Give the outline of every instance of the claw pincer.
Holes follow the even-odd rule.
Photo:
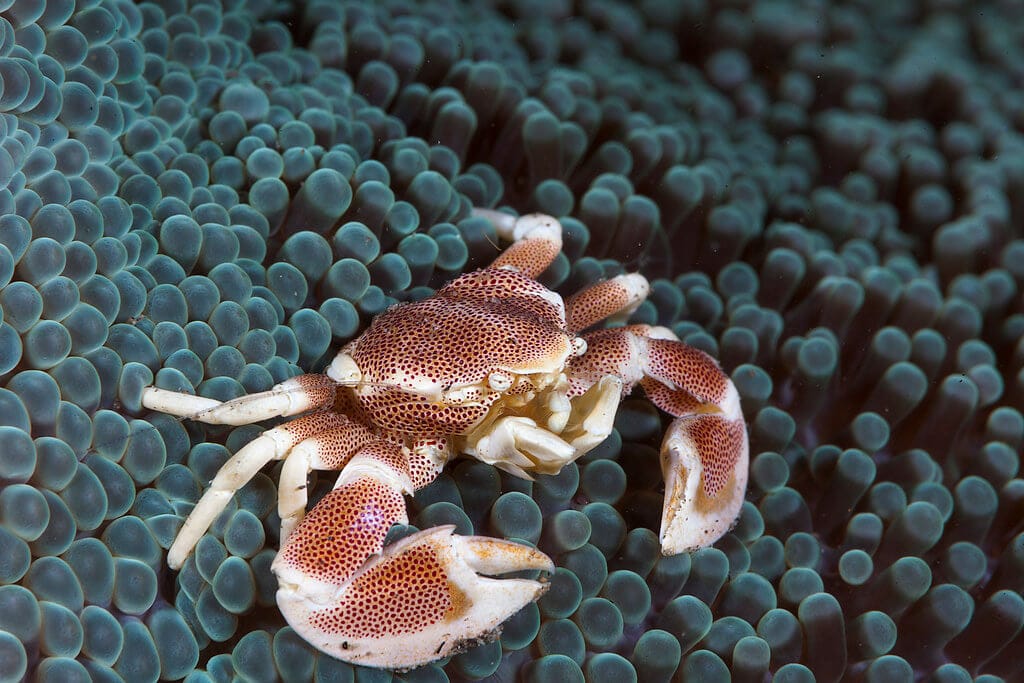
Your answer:
[[[168,553],[168,565],[177,570],[238,489],[272,460],[283,460],[279,484],[280,550],[271,567],[278,580],[277,602],[288,623],[313,646],[339,659],[382,668],[406,669],[441,658],[472,644],[495,637],[503,621],[545,592],[545,580],[498,577],[520,571],[554,572],[552,560],[540,550],[505,540],[455,534],[452,525],[430,528],[385,545],[391,527],[408,523],[405,498],[432,481],[451,458],[467,454],[522,478],[554,473],[599,444],[612,432],[618,402],[639,383],[651,401],[674,418],[662,446],[662,468],[666,484],[660,536],[663,553],[672,554],[710,545],[733,525],[744,499],[748,462],[747,433],[735,387],[710,356],[680,342],[669,329],[642,325],[586,330],[606,319],[624,319],[648,296],[648,282],[636,273],[594,284],[566,301],[535,280],[561,250],[561,227],[556,219],[537,214],[517,218],[491,211],[480,211],[511,244],[489,267],[458,277],[429,298],[389,309],[338,354],[324,375],[301,375],[264,392],[224,403],[150,387],[142,394],[145,407],[216,424],[244,424],[279,416],[299,416],[255,438],[225,463],[183,525]],[[314,470],[339,471],[334,487],[307,513],[307,476]]]
[[[444,657],[475,640],[483,640],[495,633],[503,620],[544,593],[548,585],[528,579],[493,579],[485,575],[532,569],[551,572],[555,569],[547,555],[526,546],[493,538],[454,536],[454,526],[443,526],[421,531],[388,546],[331,589],[315,595],[303,586],[287,591],[284,584],[293,574],[299,582],[304,581],[308,571],[279,555],[273,567],[282,586],[277,595],[278,605],[290,624],[316,647],[339,658],[365,665],[389,668],[405,668]]]

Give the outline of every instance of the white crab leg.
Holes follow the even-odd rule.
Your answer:
[[[243,486],[264,466],[270,461],[283,458],[293,446],[316,433],[342,425],[347,420],[342,415],[326,412],[304,416],[273,429],[268,430],[236,452],[218,471],[211,484],[190,513],[168,551],[168,565],[173,569],[178,569],[183,565],[189,554],[239,488]]]
[[[381,440],[364,426],[343,418],[344,424],[319,433],[306,439],[294,446],[288,454],[282,467],[278,487],[278,511],[281,522],[280,533],[281,542],[285,541],[305,515],[308,500],[307,479],[312,470],[330,471],[343,469],[360,449],[373,445],[380,447]],[[391,448],[402,450],[397,445],[387,444]]]
[[[512,268],[534,279],[542,273],[561,252],[562,244],[562,226],[558,220],[548,215],[533,213],[516,218],[498,211],[477,208],[472,211],[474,215],[486,218],[493,223],[500,238],[512,242],[495,260],[489,267],[494,269],[505,268]]]
[[[150,410],[181,417],[189,417],[195,414],[224,405],[221,401],[191,394],[166,390],[151,386],[144,389],[142,395],[142,406]]]
[[[263,392],[245,395],[229,401],[221,402],[201,397],[149,387],[143,390],[142,405],[146,408],[191,419],[209,424],[244,425],[275,417],[295,415],[328,405],[334,401],[336,384],[324,375],[306,374],[286,380]]]

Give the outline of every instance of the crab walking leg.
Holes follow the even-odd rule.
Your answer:
[[[298,376],[277,384],[268,391],[242,396],[229,401],[223,402],[183,393],[169,391],[149,386],[142,393],[142,405],[148,409],[191,419],[209,424],[240,425],[249,424],[274,417],[295,415],[329,405],[334,401],[336,384],[325,375],[308,374]]]
[[[173,569],[179,569],[184,563],[191,551],[237,491],[249,481],[264,466],[271,461],[285,457],[294,446],[310,436],[343,425],[346,421],[346,417],[330,412],[319,412],[302,417],[280,426],[266,431],[238,451],[219,469],[210,486],[192,510],[179,531],[168,552],[168,565]]]
[[[603,320],[610,318],[625,318],[635,311],[647,297],[650,291],[650,286],[646,278],[636,272],[618,276],[592,285],[570,297],[565,303],[567,326],[570,331],[579,332]]]
[[[589,387],[602,375],[608,373],[621,377],[627,390],[638,382],[655,405],[677,418],[670,427],[662,444],[661,460],[666,490],[660,534],[663,553],[669,555],[711,545],[733,525],[742,505],[747,481],[749,453],[747,434],[736,387],[710,356],[677,340],[669,329],[641,325],[615,329],[599,330],[586,335],[588,352],[571,363],[570,372],[577,392]]]
[[[285,458],[279,479],[278,494],[278,511],[281,522],[280,538],[283,543],[305,515],[308,500],[307,479],[312,470],[331,471],[342,470],[359,450],[372,444],[379,448],[388,447],[399,450],[398,457],[404,457],[399,446],[383,441],[365,426],[342,417],[344,423],[338,426],[309,437],[294,446]]]
[[[191,394],[171,391],[151,386],[144,389],[142,395],[142,406],[147,409],[180,417],[187,417],[222,406],[224,402]]]
[[[562,226],[556,218],[542,214],[529,214],[516,218],[501,212],[484,209],[473,209],[474,215],[486,218],[494,224],[499,237],[513,243],[488,267],[493,268],[512,268],[534,279],[543,272],[561,252],[562,244]]]

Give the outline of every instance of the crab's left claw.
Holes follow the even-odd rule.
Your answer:
[[[421,531],[392,544],[370,560],[328,600],[313,600],[300,587],[292,591],[283,586],[277,595],[278,605],[292,627],[306,640],[335,657],[361,665],[391,669],[407,669],[442,658],[472,644],[497,637],[501,623],[545,592],[549,584],[527,579],[497,579],[486,576],[526,570],[554,571],[554,564],[545,554],[526,546],[494,538],[453,535],[454,526],[442,526]]]

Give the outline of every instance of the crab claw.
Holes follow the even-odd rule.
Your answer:
[[[549,588],[547,583],[525,579],[496,579],[486,576],[526,570],[554,571],[553,563],[545,554],[524,545],[493,538],[454,536],[451,524],[418,532],[384,548],[380,554],[372,556],[352,577],[339,585],[332,596],[315,596],[303,591],[302,580],[294,580],[286,567],[274,565],[280,584],[276,600],[287,621],[302,637],[326,653],[343,660],[367,666],[404,670],[453,654],[466,645],[495,638],[503,621],[540,596]]]
[[[722,414],[704,413],[675,419],[670,426],[663,441],[661,453],[661,464],[666,487],[661,528],[659,536],[663,554],[672,555],[705,547],[715,542],[731,528],[738,517],[745,496],[748,474],[749,451],[746,428],[742,419],[730,419]]]

